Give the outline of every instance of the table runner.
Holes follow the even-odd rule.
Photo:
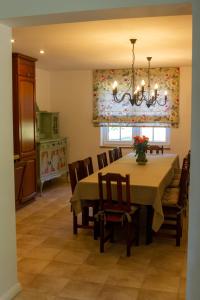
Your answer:
[[[71,204],[76,214],[81,213],[81,200],[94,200],[99,198],[98,189],[98,172],[105,174],[109,172],[115,173],[119,173],[124,176],[130,173],[130,182],[131,202],[136,204],[147,205],[152,205],[154,212],[152,226],[153,231],[158,231],[164,221],[164,217],[162,207],[162,198],[165,188],[169,185],[173,178],[175,169],[179,169],[179,160],[177,154],[149,155],[147,155],[148,161],[146,165],[137,165],[134,153],[129,153],[129,154],[114,162],[102,169],[97,171],[91,175],[78,182],[75,189],[74,193],[71,198]]]

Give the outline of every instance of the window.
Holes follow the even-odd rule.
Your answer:
[[[111,127],[101,127],[101,145],[113,145],[113,146],[117,144],[126,145],[132,145],[133,140],[133,136],[140,135],[144,135],[148,137],[149,137],[149,143],[152,144],[156,144],[169,145],[170,141],[170,128],[164,127],[113,127],[109,126]]]

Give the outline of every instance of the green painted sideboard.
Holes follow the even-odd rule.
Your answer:
[[[61,176],[65,174],[67,175],[67,137],[59,137],[59,112],[54,112],[40,111],[36,113],[36,129],[37,151],[37,158],[38,180],[38,185],[40,189],[40,193],[42,193],[44,182],[48,181]]]

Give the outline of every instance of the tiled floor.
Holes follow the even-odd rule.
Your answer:
[[[80,231],[77,237],[72,235],[72,218],[70,210],[70,186],[63,180],[58,180],[53,183],[47,184],[43,197],[39,197],[35,202],[17,212],[17,228],[18,276],[23,289],[15,298],[15,300],[76,300],[146,300],[185,300],[186,262],[186,233],[184,232],[182,244],[180,248],[175,247],[175,240],[169,240],[156,237],[151,245],[143,245],[132,248],[132,255],[129,259],[125,255],[125,246],[119,243],[108,244],[104,254],[99,254],[99,242],[93,240],[91,231],[86,230]]]

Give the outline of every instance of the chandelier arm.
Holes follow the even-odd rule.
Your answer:
[[[121,98],[120,100],[117,96],[117,94],[113,94],[113,100],[117,103],[121,103],[124,99],[126,96],[130,98],[128,100],[130,101],[131,100],[131,96],[130,93],[124,93]]]
[[[135,97],[134,102],[134,104],[137,106],[141,106],[142,102],[147,100],[146,99],[146,98],[144,94],[142,94],[141,97]]]
[[[165,106],[167,101],[168,100],[164,99],[164,103],[162,103],[158,100],[160,99],[156,99],[156,103],[160,106]]]

